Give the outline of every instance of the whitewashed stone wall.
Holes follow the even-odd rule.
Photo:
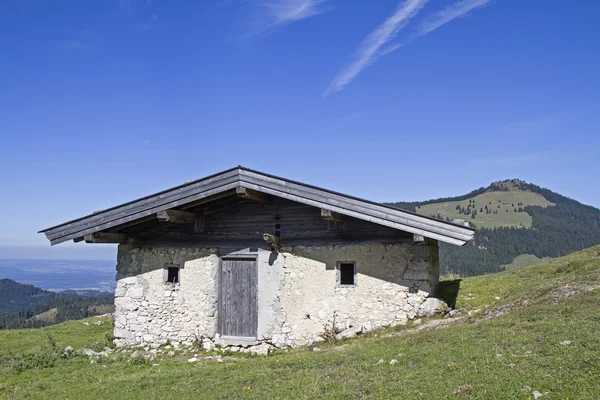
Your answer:
[[[346,246],[299,247],[284,249],[285,265],[285,274],[280,301],[282,309],[279,316],[279,330],[274,333],[272,342],[276,347],[304,345],[319,340],[325,326],[335,327],[335,332],[354,327],[358,332],[365,332],[379,327],[403,324],[418,315],[420,308],[437,283],[438,277],[438,245],[376,244],[363,244]],[[357,264],[356,287],[338,287],[336,265],[338,261],[353,261]]]
[[[144,343],[164,343],[168,340],[175,342],[191,342],[198,338],[215,336],[217,328],[217,316],[218,294],[217,279],[219,263],[216,249],[188,249],[134,248],[128,245],[120,245],[118,253],[117,276],[117,287],[115,293],[115,325],[114,334],[117,345]],[[176,284],[165,283],[164,264],[178,264],[183,267],[180,270],[180,283]]]
[[[326,327],[334,326],[336,331],[352,328],[364,332],[380,327],[402,324],[417,316],[438,280],[438,245],[379,244],[374,243],[339,246],[312,246],[284,247],[278,255],[261,249],[257,252],[259,283],[258,293],[259,323],[258,339],[278,347],[305,345],[321,340]],[[203,337],[208,348],[212,345],[212,339],[218,338],[218,285],[219,255],[217,249],[165,248],[140,248],[120,244],[118,254],[115,323],[114,335],[117,345],[146,343],[161,344],[167,341],[188,343]],[[356,287],[337,287],[337,261],[357,262]],[[164,264],[182,264],[179,284],[165,284]]]

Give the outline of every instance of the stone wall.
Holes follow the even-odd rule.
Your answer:
[[[278,330],[272,337],[272,343],[278,347],[304,345],[319,340],[325,326],[335,333],[352,327],[356,332],[365,332],[379,327],[403,324],[418,315],[421,306],[436,284],[438,277],[437,245],[377,244],[345,246],[296,247],[284,250],[285,264],[285,277],[282,289],[281,308]],[[337,261],[355,261],[357,266],[356,287],[337,287]]]
[[[310,246],[284,247],[280,253],[254,249],[258,265],[258,341],[267,342],[279,347],[305,345],[321,340],[325,329],[338,332],[350,328],[356,331],[369,331],[378,327],[403,324],[420,313],[426,298],[434,288],[438,278],[438,245],[379,244],[380,243],[338,246]],[[117,345],[145,343],[161,344],[167,341],[190,343],[203,337],[207,347],[211,347],[214,339],[218,342],[218,284],[219,258],[231,253],[216,249],[172,248],[156,248],[136,247],[129,244],[119,246],[115,300],[115,336]],[[356,287],[337,287],[337,261],[355,261],[357,266]],[[164,264],[177,264],[182,265],[179,284],[165,283]],[[247,254],[251,249],[243,249],[236,252]]]
[[[115,325],[114,334],[117,345],[144,343],[142,342],[163,344],[168,340],[176,342],[191,342],[200,337],[214,337],[217,329],[217,281],[219,262],[216,249],[196,249],[182,248],[178,249],[144,248],[120,245],[118,252],[117,277],[117,287],[115,293]],[[180,283],[175,284],[165,283],[164,264],[178,264],[182,266],[180,270]]]

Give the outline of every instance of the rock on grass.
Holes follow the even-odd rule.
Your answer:
[[[466,385],[461,385],[453,394],[458,396],[464,394],[469,393],[473,391],[473,386],[469,384],[464,384]]]

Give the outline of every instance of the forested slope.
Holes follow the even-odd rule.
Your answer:
[[[464,219],[478,228],[474,241],[462,247],[440,244],[440,263],[442,272],[451,271],[458,273],[462,276],[471,276],[501,271],[504,264],[510,264],[515,257],[524,254],[532,254],[540,258],[562,256],[600,243],[600,210],[541,187],[518,180],[510,180],[494,183],[487,188],[482,188],[463,196],[430,201],[409,203],[403,202],[390,204],[418,212],[421,206],[439,203],[464,202],[463,208],[469,210]],[[472,199],[486,192],[510,192],[519,191],[539,194],[554,206],[541,206],[523,205],[523,211],[532,217],[531,227],[515,226],[499,226],[491,228],[477,227],[478,217],[475,212],[481,210],[480,206],[469,208]],[[454,219],[447,215],[434,215],[442,219]],[[515,207],[515,212],[519,212],[518,205],[508,204],[508,208]],[[509,212],[499,212],[497,216],[509,215]]]
[[[0,282],[0,329],[29,328],[36,328],[75,319],[80,319],[110,311],[113,306],[113,295],[108,293],[95,296],[80,296],[74,293],[56,293],[40,289],[31,285],[27,285],[3,278]],[[54,312],[41,315],[51,310]]]

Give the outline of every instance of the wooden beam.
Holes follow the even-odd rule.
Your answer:
[[[440,241],[461,246],[473,239],[474,230],[445,222],[432,219],[412,213],[347,196],[327,191],[275,177],[263,175],[250,170],[241,169],[240,175],[244,187],[259,190],[263,193],[269,194],[289,200],[320,208],[326,204],[330,210],[342,213],[348,216],[411,233],[421,234]]]
[[[202,202],[212,201],[214,196],[222,197],[225,192],[234,194],[235,188],[239,186],[239,170],[230,170],[221,174],[206,178],[201,182],[194,183],[187,185],[183,188],[179,187],[112,208],[104,212],[81,218],[52,228],[47,228],[44,232],[53,245],[88,234],[98,232],[115,226],[120,225],[151,215],[155,215],[159,211],[182,205],[182,203],[196,205]]]
[[[413,234],[413,243],[418,244],[423,244],[425,243],[425,239],[423,235],[415,234]]]
[[[345,219],[344,215],[334,212],[329,210],[321,209],[321,217],[326,219],[329,221],[339,222],[343,222]]]
[[[138,233],[138,237],[139,235],[141,237],[150,235],[163,230],[174,226],[179,225],[180,224],[166,223],[161,223],[163,224],[158,224],[155,226],[149,227]]]
[[[280,237],[265,233],[263,236],[264,241],[268,244],[272,251],[279,252],[279,251],[281,247],[280,241]]]
[[[190,212],[175,210],[165,210],[157,213],[156,215],[158,220],[162,222],[166,222],[182,224],[195,224],[197,219],[196,214]]]
[[[424,240],[425,245],[438,246],[438,241],[434,239],[431,239],[426,237]]]
[[[273,197],[269,195],[250,189],[243,187],[236,187],[236,194],[240,197],[245,199],[259,202],[269,206],[273,205]]]
[[[120,225],[110,229],[123,232],[125,230],[129,228],[146,222],[156,220],[156,215],[154,214]]]
[[[198,214],[196,214],[196,218],[194,226],[194,232],[197,233],[204,233],[205,229],[205,214],[206,216],[205,210],[202,210],[202,212]]]
[[[85,235],[84,239],[86,243],[125,243],[129,237],[126,234],[110,232],[96,232],[96,233]]]
[[[235,189],[231,189],[214,195],[207,198],[201,199],[201,200],[185,204],[180,207],[181,210],[187,210],[191,208],[195,208],[199,206],[208,204],[221,199],[235,196]]]
[[[236,197],[234,200],[231,200],[227,202],[217,203],[208,207],[204,208],[204,212],[206,216],[207,215],[224,210],[228,208],[234,207],[245,202],[245,199]]]

